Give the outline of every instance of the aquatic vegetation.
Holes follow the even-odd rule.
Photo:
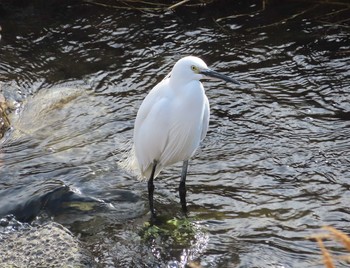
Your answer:
[[[188,218],[179,219],[177,218],[173,218],[168,220],[160,219],[157,225],[150,222],[145,222],[143,230],[141,232],[141,236],[145,241],[152,239],[157,238],[161,236],[163,237],[167,237],[167,239],[171,239],[177,244],[188,244],[191,240],[195,238],[195,236],[199,230],[198,224],[197,226],[194,221]]]
[[[197,222],[192,218],[173,218],[169,219],[161,218],[156,218],[159,220],[155,225],[147,221],[140,232],[140,235],[145,244],[149,247],[154,257],[159,260],[163,260],[168,259],[170,263],[175,262],[175,267],[183,267],[186,265],[189,267],[200,267],[195,265],[197,260],[206,248],[209,240],[209,236],[206,230]],[[174,254],[178,256],[176,261],[171,259]]]

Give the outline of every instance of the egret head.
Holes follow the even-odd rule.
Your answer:
[[[175,79],[179,81],[183,81],[198,80],[205,78],[214,78],[237,84],[239,84],[239,82],[227,76],[214,71],[209,68],[203,60],[197,57],[192,56],[188,56],[179,60],[174,66],[172,70],[171,75]]]

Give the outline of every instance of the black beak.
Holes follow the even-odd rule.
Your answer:
[[[215,78],[226,81],[227,82],[231,82],[239,85],[241,84],[237,81],[227,76],[214,71],[209,69],[205,70],[203,70],[199,72],[205,76]]]

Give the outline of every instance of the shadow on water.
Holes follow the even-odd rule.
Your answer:
[[[50,218],[66,226],[83,241],[101,267],[180,267],[200,265],[204,267],[323,267],[317,245],[305,239],[325,224],[346,231],[350,220],[349,200],[350,130],[349,112],[350,8],[347,2],[297,1],[253,1],[245,2],[218,1],[204,6],[178,6],[175,11],[115,8],[116,2],[106,1],[93,4],[82,1],[55,1],[45,4],[41,1],[0,1],[0,94],[6,98],[6,110],[11,126],[0,143],[0,215],[14,214],[21,221],[45,221]],[[189,218],[182,218],[177,190],[181,166],[168,167],[155,182],[155,205],[161,217],[158,223],[150,226],[149,219],[146,182],[141,182],[118,165],[132,137],[133,121],[140,103],[152,86],[164,77],[178,58],[190,54],[200,56],[214,69],[229,75],[243,83],[237,90],[224,83],[213,81],[203,82],[211,105],[211,119],[208,134],[199,151],[190,163],[188,179],[188,197]],[[339,267],[346,267],[346,263],[339,263]]]

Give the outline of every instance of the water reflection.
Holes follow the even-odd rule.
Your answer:
[[[10,14],[0,19],[2,38],[0,42],[0,73],[3,95],[21,105],[14,106],[13,127],[1,144],[0,190],[3,197],[0,212],[4,214],[15,212],[28,219],[48,213],[81,236],[102,266],[131,267],[180,267],[190,261],[199,261],[203,267],[322,267],[316,243],[304,239],[324,224],[346,230],[350,212],[348,207],[350,150],[349,95],[349,55],[350,48],[348,26],[342,19],[350,11],[347,6],[298,2],[290,4],[246,7],[239,14],[233,5],[220,12],[206,9],[188,9],[195,21],[189,21],[181,10],[176,13],[169,12],[161,16],[130,11],[118,11],[79,5],[64,7],[42,26],[36,16],[15,20]],[[131,139],[133,123],[137,109],[147,92],[167,74],[175,61],[188,53],[200,56],[212,67],[244,82],[242,88],[236,89],[219,82],[206,82],[212,113],[209,132],[200,150],[190,164],[188,180],[188,206],[197,227],[192,245],[177,245],[163,236],[149,244],[141,239],[140,232],[149,219],[146,184],[138,181],[117,165],[127,141]],[[180,205],[176,196],[181,166],[173,166],[164,171],[156,183],[156,206],[167,219],[179,218]],[[52,98],[58,88],[66,88],[73,98]],[[30,209],[28,216],[15,207],[19,205]],[[43,108],[54,99],[56,103],[48,111]],[[41,208],[47,200],[51,200],[52,207]],[[83,94],[73,95],[78,89],[84,89]]]

